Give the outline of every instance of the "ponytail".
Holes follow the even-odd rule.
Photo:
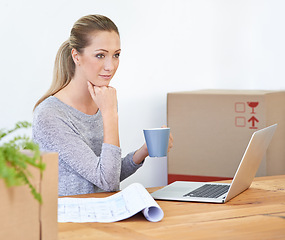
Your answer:
[[[54,66],[53,76],[53,80],[51,85],[49,89],[37,102],[34,107],[34,109],[43,101],[47,98],[55,94],[69,84],[69,83],[74,75],[75,69],[75,65],[72,58],[71,53],[71,49],[69,45],[69,41],[67,39],[60,47],[57,53]]]
[[[72,58],[71,54],[71,50],[74,49],[79,53],[83,52],[84,48],[90,44],[90,34],[91,34],[97,31],[115,31],[119,36],[119,32],[117,26],[108,18],[104,16],[100,15],[88,15],[81,18],[76,22],[71,30],[69,40],[65,41],[61,46],[58,51],[56,56],[53,75],[53,80],[51,86],[47,92],[41,97],[35,105],[34,109],[42,102],[47,98],[55,94],[69,84],[75,73],[75,65]]]

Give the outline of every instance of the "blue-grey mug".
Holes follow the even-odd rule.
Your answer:
[[[147,147],[148,151],[150,157],[162,157],[167,156],[168,144],[169,142],[170,128],[152,128],[150,129],[145,129],[143,130]]]

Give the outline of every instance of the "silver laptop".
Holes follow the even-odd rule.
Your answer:
[[[249,188],[254,178],[259,167],[260,163],[264,156],[278,124],[273,125],[257,131],[253,133],[249,143],[244,154],[237,170],[231,184],[227,183],[201,182],[195,182],[177,181],[172,183],[161,189],[156,191],[151,194],[154,199],[163,200],[190,201],[195,202],[224,203],[228,201]]]

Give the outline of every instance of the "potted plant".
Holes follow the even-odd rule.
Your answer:
[[[28,137],[24,135],[19,135],[13,136],[15,131],[21,129],[25,129],[31,127],[31,123],[24,121],[16,123],[14,128],[9,130],[1,129],[0,132],[0,176],[5,182],[7,187],[17,186],[26,184],[30,187],[31,192],[35,199],[42,203],[42,199],[41,195],[31,183],[30,179],[32,176],[28,169],[29,165],[39,169],[41,174],[45,168],[45,164],[41,160],[39,146],[35,143]],[[10,137],[12,138],[7,141],[4,140]],[[27,154],[27,150],[32,153],[33,154]]]
[[[1,214],[0,223],[1,227],[0,234],[0,239],[18,240],[18,239],[41,240],[53,240],[57,239],[57,219],[58,179],[58,153],[54,152],[41,152],[38,145],[25,135],[20,133],[27,128],[31,127],[30,123],[24,121],[16,123],[15,127],[9,130],[1,129],[0,132],[0,210]]]

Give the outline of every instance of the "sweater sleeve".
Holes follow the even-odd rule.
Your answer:
[[[133,160],[133,156],[135,152],[132,152],[128,154],[122,160],[122,166],[121,170],[120,181],[122,181],[131,175],[135,172],[142,166],[144,161],[142,163],[138,164],[136,164]]]
[[[122,161],[121,156],[121,150],[119,147],[112,145],[103,143],[100,156],[97,156],[92,150],[84,141],[82,136],[77,131],[70,121],[59,115],[44,114],[49,111],[45,111],[34,115],[33,128],[33,138],[40,146],[41,150],[46,151],[54,151],[59,153],[59,161],[64,162],[64,165],[68,165],[72,170],[76,172],[85,179],[102,189],[106,191],[114,191],[119,190],[120,177],[121,173],[121,165]]]

